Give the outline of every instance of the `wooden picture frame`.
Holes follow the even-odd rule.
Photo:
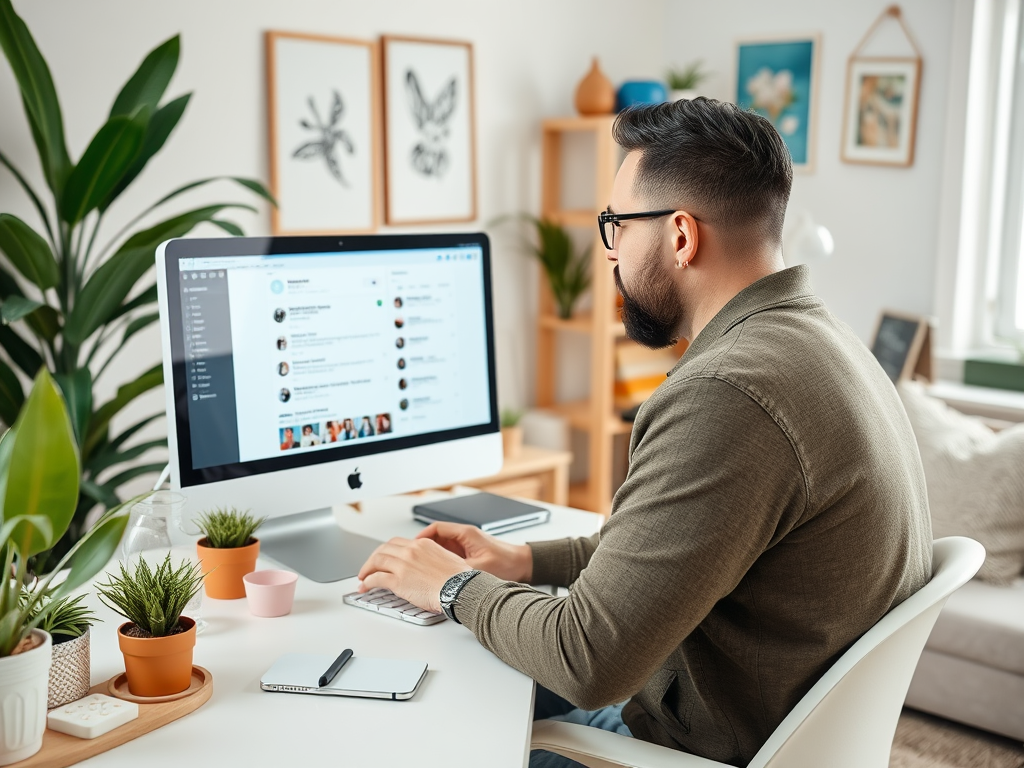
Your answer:
[[[379,57],[375,41],[268,30],[265,35],[268,99],[268,125],[271,189],[279,205],[272,209],[272,232],[277,235],[353,234],[375,232],[379,225],[382,192]]]
[[[883,310],[877,323],[870,350],[890,379],[895,383],[913,378],[920,378],[930,382],[934,380],[931,321],[927,317],[888,310]]]
[[[473,46],[467,42],[384,35],[381,40],[385,126],[385,218],[388,225],[411,225],[475,221],[477,215],[476,155]]]
[[[907,167],[913,164],[922,63],[919,57],[888,58],[855,56],[848,59],[841,158],[843,162]]]
[[[795,172],[812,173],[815,167],[817,131],[817,110],[821,38],[816,32],[810,34],[744,39],[737,41],[736,104],[745,109],[751,109],[771,121],[782,137],[790,152]]]

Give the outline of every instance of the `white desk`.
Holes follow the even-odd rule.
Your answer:
[[[293,614],[269,620],[250,615],[245,600],[220,601],[203,598],[203,616],[210,626],[197,639],[194,662],[212,671],[215,686],[211,700],[191,715],[80,764],[108,768],[151,766],[231,766],[334,765],[346,768],[425,767],[522,768],[527,760],[532,718],[533,680],[506,665],[480,646],[470,631],[449,621],[426,627],[415,626],[342,604],[342,596],[356,589],[356,579],[321,585],[300,577]],[[338,653],[348,646],[358,655],[419,659],[429,663],[429,674],[414,698],[406,702],[270,693],[259,690],[259,677],[284,652]],[[335,511],[343,528],[382,539],[413,535],[423,527],[411,519],[412,499],[400,497],[368,503],[360,514],[346,508]],[[97,684],[124,670],[114,631],[122,620],[90,594],[90,601],[102,621],[92,628],[92,683]],[[553,506],[551,523],[503,535],[516,543],[594,533],[604,518],[594,514]],[[263,558],[257,568],[278,567]]]

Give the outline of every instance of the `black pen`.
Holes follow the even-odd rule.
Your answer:
[[[318,683],[321,688],[330,684],[344,666],[353,657],[353,651],[350,649],[345,649],[331,665],[327,671],[320,677]]]

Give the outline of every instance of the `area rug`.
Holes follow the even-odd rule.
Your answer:
[[[911,710],[904,710],[898,725],[891,754],[890,768],[1024,768],[1024,749],[1020,742]]]

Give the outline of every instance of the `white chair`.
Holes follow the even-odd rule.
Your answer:
[[[927,584],[875,624],[825,673],[792,710],[746,767],[752,768],[887,768],[898,720],[917,662],[946,598],[975,575],[985,559],[985,549],[976,541],[961,537],[948,537],[933,542],[933,576]],[[721,763],[587,726],[546,720],[534,722],[531,748],[555,752],[592,768],[631,766],[635,768],[726,768]]]

